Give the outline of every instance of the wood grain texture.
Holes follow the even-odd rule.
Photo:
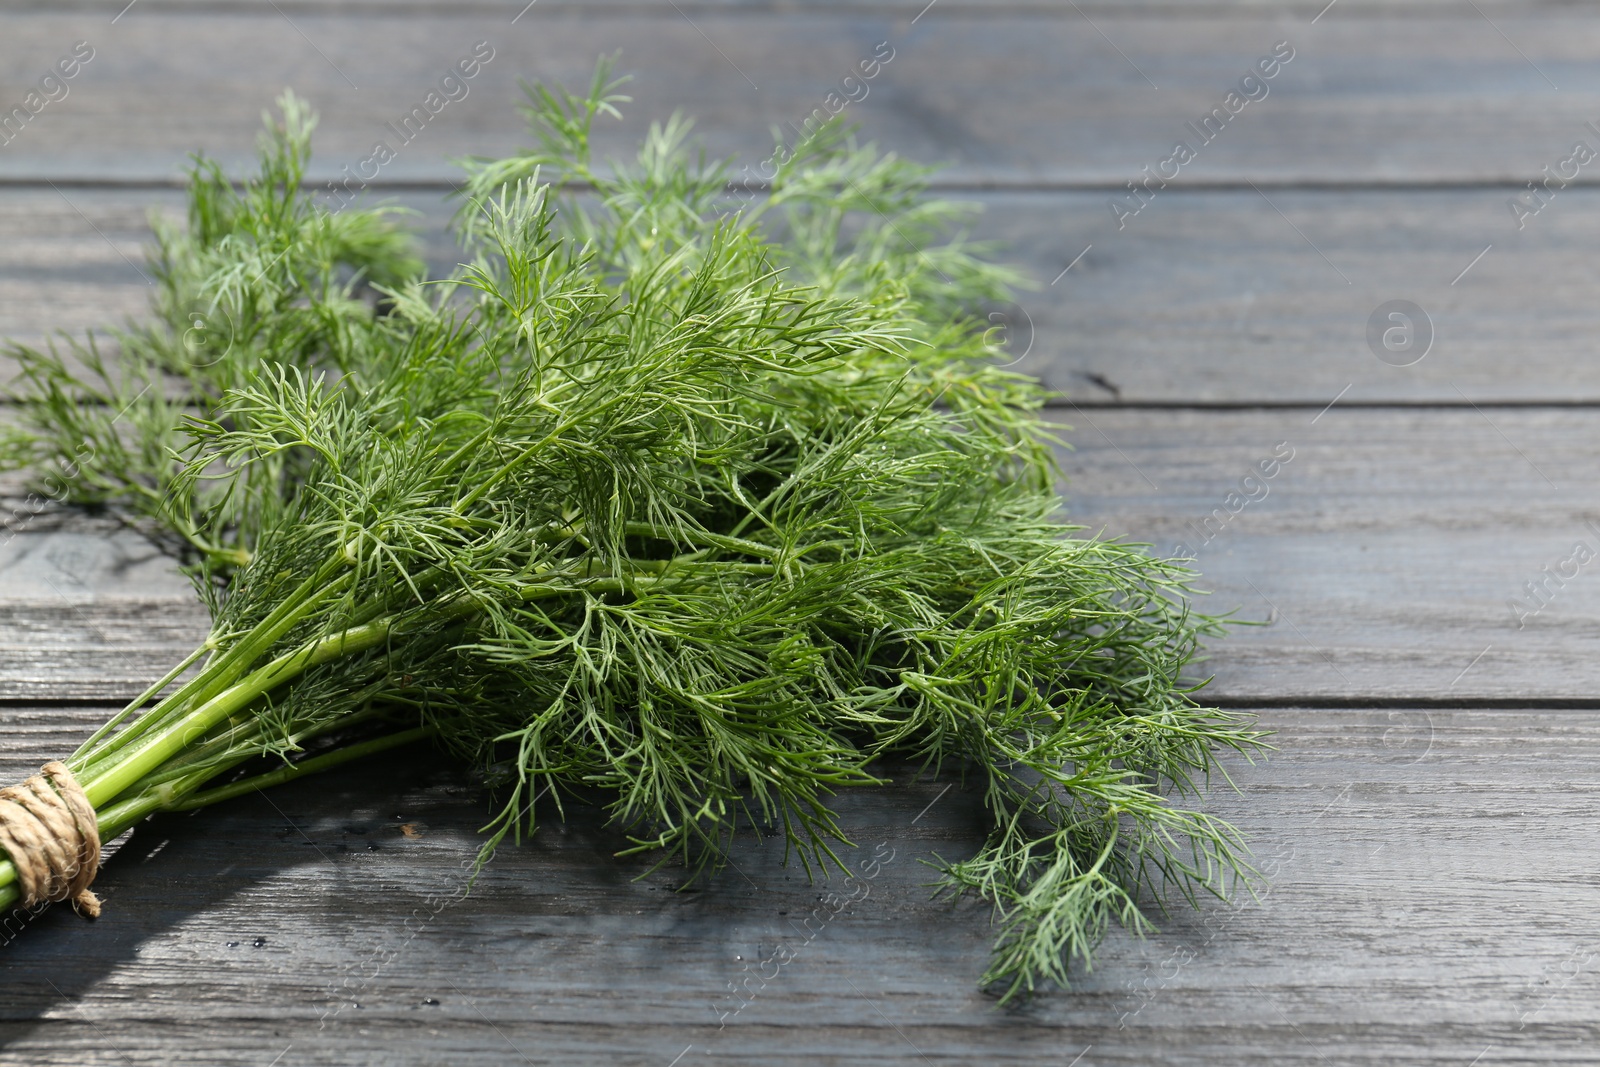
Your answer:
[[[1101,194],[1065,192],[967,194],[982,210],[972,232],[1001,245],[997,256],[1015,263],[1038,285],[997,314],[996,355],[1082,403],[1326,404],[1348,387],[1345,402],[1496,403],[1600,403],[1600,362],[1591,357],[1600,329],[1600,260],[1600,190],[1569,190],[1519,235],[1496,190],[1272,192],[1270,200],[1249,190],[1163,194],[1118,233]],[[0,334],[34,344],[55,329],[74,333],[141,315],[150,296],[143,269],[150,211],[181,218],[182,194],[173,190],[0,189]],[[1430,316],[1433,349],[1412,367],[1381,362],[1367,343],[1368,322],[1381,303],[1412,299]],[[446,226],[455,204],[440,192],[409,192],[393,198],[412,211],[434,271],[447,271],[457,260]],[[0,363],[0,381],[14,372]]]
[[[1600,1036],[1595,807],[1600,738],[1596,704],[1600,578],[1548,579],[1580,540],[1600,550],[1595,285],[1600,193],[1569,187],[1519,230],[1505,201],[1600,122],[1600,19],[1567,3],[1341,0],[1313,24],[1322,0],[1128,0],[1067,5],[1005,0],[696,0],[692,3],[439,0],[143,0],[137,5],[0,0],[0,113],[79,38],[98,50],[70,91],[0,150],[0,334],[29,340],[143,313],[145,210],[181,211],[172,180],[190,149],[247,165],[260,112],[288,84],[323,111],[316,180],[354,165],[477,39],[492,41],[497,57],[374,183],[424,211],[423,236],[436,268],[454,261],[441,227],[453,156],[507,152],[524,140],[512,103],[518,76],[579,83],[597,54],[621,48],[636,104],[600,133],[601,155],[631,152],[645,126],[679,108],[697,116],[714,152],[755,164],[770,150],[769,126],[801,122],[878,40],[897,52],[850,115],[887,148],[947,167],[938,182],[983,200],[978,235],[1004,241],[1041,287],[1001,313],[1003,357],[1068,393],[1070,512],[1093,528],[1196,552],[1208,609],[1268,623],[1212,643],[1210,698],[1257,707],[1279,750],[1264,765],[1228,764],[1239,789],[1208,802],[1251,834],[1265,878],[1257,900],[1177,912],[1145,942],[1116,931],[1074,989],[1004,1013],[974,988],[992,935],[982,908],[930,902],[924,858],[968,856],[984,835],[978,793],[909,779],[837,800],[859,864],[880,844],[894,853],[863,898],[805,935],[826,891],[783,863],[780,843],[746,836],[716,880],[681,893],[682,871],[615,859],[622,839],[587,808],[498,855],[470,895],[462,891],[490,804],[477,783],[426,750],[139,827],[102,874],[107,917],[91,926],[56,908],[20,932],[0,922],[0,1064],[690,1064],[1451,1065],[1590,1063]],[[136,536],[75,511],[23,516],[19,482],[0,485],[0,779],[15,781],[65,751],[205,634],[205,616],[175,568]],[[1107,200],[1215,105],[1255,57],[1286,38],[1296,59],[1174,182],[1119,228]],[[1364,336],[1375,307],[1403,297],[1431,315],[1435,347],[1414,367],[1380,363]],[[728,994],[781,944],[801,950],[741,1012]],[[1241,483],[1281,442],[1294,456],[1265,483]],[[1545,606],[1521,619],[1507,603],[1543,581]]]
[[[1261,713],[1280,749],[1268,764],[1234,767],[1241,794],[1216,793],[1210,806],[1249,830],[1268,879],[1258,901],[1176,914],[1143,943],[1117,931],[1075,989],[1005,1013],[973,988],[991,935],[982,909],[929,902],[922,858],[966,855],[982,837],[977,793],[925,781],[843,796],[838,805],[863,858],[880,843],[894,852],[862,898],[830,919],[808,943],[795,926],[843,883],[815,887],[781,862],[781,846],[745,838],[728,870],[695,892],[675,893],[682,872],[612,859],[619,840],[583,808],[521,847],[504,847],[470,896],[460,894],[486,803],[472,784],[423,755],[141,826],[101,875],[107,915],[92,927],[57,908],[0,948],[11,992],[0,1007],[0,1064],[364,1064],[615,1063],[940,1064],[989,1063],[1098,1065],[1465,1064],[1491,1048],[1496,1063],[1581,1063],[1598,1040],[1595,839],[1591,831],[1600,732],[1590,715],[1563,711],[1276,710]],[[7,709],[4,766],[21,774],[58,739],[13,731],[19,720],[87,721],[93,713]],[[726,987],[783,943],[799,953],[735,1016]]]
[[[1600,24],[1572,8],[1499,10],[1493,20],[1465,6],[1408,18],[1338,8],[1311,26],[1317,6],[1180,13],[1077,12],[1067,5],[995,12],[969,7],[936,8],[915,23],[911,5],[771,9],[537,6],[512,25],[520,5],[473,6],[453,15],[393,14],[371,5],[285,9],[257,3],[180,8],[140,5],[112,24],[105,12],[10,11],[0,46],[0,100],[9,110],[74,41],[88,40],[97,52],[64,99],[48,105],[0,155],[0,177],[10,179],[163,180],[190,150],[204,149],[233,164],[251,156],[259,113],[289,84],[323,111],[324,149],[315,173],[321,181],[358,162],[477,40],[489,40],[497,54],[460,103],[451,104],[382,171],[384,179],[444,181],[454,177],[445,160],[469,153],[501,154],[521,143],[521,120],[510,106],[519,76],[581,84],[597,55],[621,49],[636,100],[625,122],[601,127],[601,156],[631,151],[648,123],[680,108],[697,117],[713,151],[757,163],[771,153],[770,127],[801,123],[880,41],[896,51],[852,115],[872,138],[915,159],[949,163],[947,182],[1120,187],[1166,156],[1191,122],[1218,106],[1249,65],[1283,39],[1297,50],[1293,61],[1182,174],[1183,183],[1526,183],[1555,163],[1600,112],[1600,77],[1591,60],[1600,38]]]
[[[1559,572],[1579,540],[1600,554],[1600,486],[1592,459],[1600,418],[1592,409],[1380,410],[1334,407],[1318,418],[1315,412],[1084,411],[1064,414],[1076,424],[1066,463],[1073,514],[1096,528],[1153,542],[1165,552],[1181,544],[1196,553],[1205,608],[1272,625],[1238,628],[1211,648],[1212,698],[1226,701],[1597,700],[1600,680],[1591,664],[1600,622],[1600,589],[1591,565],[1572,564],[1570,580],[1546,578],[1544,567]],[[1294,457],[1271,479],[1241,484],[1259,462],[1271,459],[1284,442]],[[1538,600],[1527,592],[1529,581],[1545,585]]]
[[[21,532],[0,532],[0,701],[59,699],[129,701],[204,640],[209,628],[207,612],[173,562],[132,531],[66,529],[47,532],[32,529],[24,519]]]
[[[1151,542],[1162,552],[1193,551],[1201,574],[1202,609],[1272,625],[1240,627],[1210,645],[1208,699],[1231,703],[1600,701],[1600,676],[1591,653],[1600,630],[1600,562],[1561,568],[1579,541],[1600,556],[1600,475],[1592,461],[1600,414],[1592,409],[1396,410],[1335,407],[1321,417],[1301,409],[1264,411],[1070,410],[1069,514],[1095,531]],[[174,567],[131,533],[75,532],[71,521],[53,533],[25,531],[0,548],[0,699],[129,699],[204,637],[206,617]],[[1242,489],[1241,482],[1284,443],[1294,456],[1270,479]],[[1261,498],[1230,512],[1229,492],[1252,493]],[[1526,589],[1529,581],[1543,586],[1537,600]]]

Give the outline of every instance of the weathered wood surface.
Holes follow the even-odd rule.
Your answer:
[[[448,158],[469,153],[503,153],[521,142],[520,120],[508,106],[519,76],[582,83],[596,55],[621,48],[637,100],[625,122],[601,126],[602,154],[631,150],[646,124],[681,108],[697,116],[713,150],[757,163],[771,152],[770,127],[802,122],[880,41],[896,55],[851,114],[885,145],[918,159],[949,162],[946,181],[1031,186],[1087,183],[1120,186],[1169,154],[1185,125],[1216,108],[1251,63],[1285,39],[1297,56],[1183,172],[1183,183],[1498,182],[1522,186],[1559,158],[1600,113],[1600,77],[1591,61],[1600,31],[1580,10],[1565,7],[1496,9],[1493,19],[1467,8],[1433,8],[1408,19],[1380,9],[1335,8],[1312,26],[1318,3],[1261,10],[1075,11],[1071,5],[992,9],[942,4],[916,19],[918,5],[728,8],[721,5],[533,6],[512,24],[524,4],[471,6],[456,14],[350,6],[286,8],[266,2],[192,7],[140,4],[112,23],[116,11],[9,10],[0,44],[0,100],[8,109],[78,39],[96,50],[66,98],[50,105],[0,155],[0,178],[163,181],[186,152],[201,147],[233,163],[251,156],[259,113],[285,85],[292,85],[323,111],[324,147],[316,173],[323,180],[360,160],[477,40],[488,40],[497,52],[462,101],[448,105],[381,175],[385,180],[446,180]]]
[[[1335,406],[1324,414],[1298,409],[1236,412],[1148,409],[1063,411],[1075,450],[1064,455],[1073,518],[1094,530],[1154,543],[1162,552],[1192,551],[1202,572],[1202,608],[1272,625],[1240,627],[1214,644],[1203,670],[1216,675],[1207,698],[1227,703],[1518,702],[1531,700],[1600,703],[1600,670],[1591,651],[1600,632],[1600,560],[1562,567],[1580,541],[1600,558],[1600,471],[1592,461],[1600,420],[1594,409],[1391,410]],[[204,638],[206,616],[173,566],[135,536],[24,529],[0,548],[0,699],[127,699]],[[1259,463],[1292,453],[1273,477],[1242,485]]]
[[[132,531],[106,532],[59,531],[0,534],[0,700],[131,700],[205,639],[208,629],[207,613],[173,562]]]
[[[1006,1013],[974,989],[990,934],[982,909],[929,902],[922,858],[965,855],[976,843],[978,795],[930,782],[841,797],[843,820],[867,858],[881,841],[894,853],[860,899],[823,924],[809,944],[795,928],[829,890],[780,865],[781,847],[746,838],[729,869],[697,892],[673,893],[679,876],[611,858],[618,841],[585,814],[497,857],[472,894],[460,896],[487,804],[470,784],[419,756],[398,771],[366,769],[233,802],[193,818],[160,818],[139,829],[101,876],[108,912],[93,927],[58,908],[3,948],[8,995],[0,1005],[0,1064],[170,1064],[607,1063],[952,1064],[1188,1065],[1562,1063],[1587,1062],[1600,1036],[1594,1006],[1600,964],[1593,822],[1600,735],[1591,715],[1569,711],[1379,710],[1263,711],[1280,749],[1268,764],[1234,767],[1241,794],[1216,793],[1212,807],[1250,830],[1269,879],[1258,902],[1177,915],[1144,943],[1116,931],[1076,989]],[[88,725],[98,711],[5,709],[5,770],[15,776],[61,743],[61,724]],[[737,1016],[727,990],[784,943],[798,953]]]
[[[1600,591],[1591,562],[1562,567],[1580,541],[1600,557],[1600,483],[1593,457],[1600,434],[1600,413],[1590,409],[1360,409],[1336,405],[1326,411],[1067,411],[1076,450],[1065,459],[1073,516],[1111,533],[1153,542],[1166,553],[1181,545],[1196,554],[1205,608],[1272,625],[1239,628],[1214,646],[1206,668],[1217,675],[1209,696],[1232,702],[1496,701],[1600,699],[1593,649],[1600,627]],[[1293,456],[1271,479],[1261,479],[1256,466],[1290,450]]]
[[[980,908],[929,903],[922,857],[968,855],[982,837],[977,794],[922,781],[839,799],[863,859],[882,841],[896,859],[735,1017],[726,993],[822,902],[775,842],[742,841],[732,870],[687,894],[671,868],[641,879],[591,811],[499,855],[471,895],[460,895],[489,804],[473,782],[426,753],[141,826],[101,876],[109,912],[95,927],[56,909],[19,937],[0,933],[0,1063],[725,1063],[1432,1064],[1588,1063],[1599,1041],[1594,825],[1600,593],[1591,569],[1551,582],[1579,540],[1600,551],[1595,191],[1569,187],[1519,231],[1505,200],[1581,140],[1600,142],[1599,20],[1567,3],[1082,2],[797,0],[467,2],[444,8],[434,0],[142,0],[137,4],[0,2],[0,111],[79,38],[98,50],[70,91],[0,152],[0,334],[31,340],[142,313],[146,209],[179,210],[171,182],[189,149],[247,165],[259,112],[289,83],[323,111],[317,179],[354,164],[475,40],[490,39],[497,57],[376,182],[429,213],[422,229],[435,265],[452,262],[441,224],[454,155],[505,152],[523,140],[512,102],[518,75],[579,82],[596,54],[621,48],[636,101],[624,123],[601,128],[602,155],[630,150],[644,125],[682,107],[717,151],[759,162],[774,124],[800,122],[878,40],[897,50],[852,115],[884,146],[949,167],[938,181],[984,202],[978,235],[1001,239],[1042,287],[1006,311],[1006,357],[1069,392],[1071,512],[1098,530],[1195,550],[1211,609],[1272,622],[1213,644],[1211,698],[1258,707],[1280,748],[1266,765],[1229,764],[1242,791],[1209,802],[1251,833],[1269,880],[1258,903],[1177,914],[1144,943],[1117,932],[1073,990],[1005,1014],[974,989],[991,932]],[[67,750],[203,634],[206,619],[172,564],[103,519],[13,513],[0,537],[0,776],[12,781]],[[1286,38],[1297,57],[1184,173],[1119,230],[1106,200],[1220,100],[1248,62]],[[1397,297],[1418,302],[1434,320],[1435,347],[1414,367],[1385,366],[1364,337],[1373,309]],[[1295,454],[1235,515],[1242,479],[1283,441]],[[1545,606],[1521,621],[1507,602],[1543,581]],[[9,477],[0,486],[7,511],[23,499]]]
[[[1570,190],[1518,235],[1498,190],[1372,191],[1274,191],[1270,204],[1253,190],[1176,193],[1153,203],[1118,234],[1100,194],[1071,192],[968,194],[983,209],[973,233],[991,240],[1038,285],[997,318],[996,352],[1080,403],[1297,404],[1319,408],[1346,390],[1344,402],[1412,402],[1453,405],[1504,402],[1565,404],[1600,402],[1600,362],[1592,357],[1600,326],[1600,257],[1600,190]],[[76,333],[143,315],[150,293],[144,263],[150,211],[181,218],[180,192],[148,190],[0,189],[0,335],[36,344],[53,330]],[[1380,362],[1367,340],[1368,321],[1380,304],[1398,298],[1416,301],[1432,320],[1433,348],[1412,367]],[[457,260],[446,226],[455,206],[442,190],[401,194],[436,270],[448,270]],[[0,381],[15,371],[0,364]]]

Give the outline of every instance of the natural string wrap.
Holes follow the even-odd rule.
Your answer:
[[[70,899],[76,911],[92,919],[100,915],[101,902],[88,888],[99,870],[100,842],[95,811],[68,768],[62,762],[45,763],[41,772],[20,785],[0,788],[0,845],[16,869],[22,906],[30,908],[43,903]]]

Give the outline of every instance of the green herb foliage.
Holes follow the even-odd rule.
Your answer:
[[[929,171],[857,144],[836,125],[787,150],[771,189],[743,206],[729,190],[727,166],[704,161],[681,118],[651,130],[635,162],[599,167],[590,160],[589,130],[624,101],[603,62],[587,95],[531,88],[527,108],[538,147],[511,159],[469,161],[458,221],[465,262],[447,277],[425,282],[406,235],[383,208],[328,212],[300,190],[314,120],[292,96],[262,141],[261,175],[236,190],[210,161],[194,163],[187,228],[158,227],[156,322],[119,331],[114,362],[88,342],[14,351],[25,373],[9,458],[64,477],[73,501],[103,505],[178,545],[214,611],[212,638],[71,757],[109,838],[154,811],[193,808],[424,737],[489,770],[501,804],[486,845],[536,831],[540,796],[561,805],[601,794],[638,853],[715,868],[738,827],[778,828],[810,873],[845,868],[829,798],[841,788],[879,784],[874,766],[891,755],[981,782],[994,828],[974,856],[938,864],[944,889],[991,901],[1001,933],[985,982],[1008,999],[1067,978],[1114,918],[1137,929],[1167,896],[1223,892],[1243,869],[1244,846],[1231,826],[1174,801],[1203,790],[1219,748],[1252,752],[1259,739],[1238,717],[1195,705],[1179,674],[1212,624],[1186,610],[1187,570],[1138,546],[1078,536],[1062,520],[1041,389],[994,364],[976,311],[1019,280],[954,235],[965,209],[923,197]],[[279,766],[243,779],[226,773],[264,755]],[[0,867],[0,899],[14,892],[9,864]]]

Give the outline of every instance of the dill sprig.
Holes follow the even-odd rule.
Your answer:
[[[727,165],[704,160],[680,117],[651,129],[635,162],[596,167],[587,146],[592,125],[624,103],[603,61],[587,94],[529,88],[534,149],[506,160],[470,160],[457,223],[464,262],[446,277],[426,281],[396,220],[382,209],[320,210],[300,188],[314,120],[291,96],[263,139],[261,175],[235,190],[210,161],[194,163],[188,230],[158,229],[156,321],[117,332],[114,364],[88,342],[13,351],[25,369],[11,456],[63,475],[79,501],[109,506],[178,548],[214,612],[212,636],[69,759],[109,839],[153,812],[194,808],[425,737],[488,773],[500,804],[484,848],[537,831],[541,795],[560,805],[601,796],[638,853],[715,870],[738,828],[777,829],[811,875],[848,869],[834,847],[848,839],[828,804],[838,789],[882,783],[874,768],[888,756],[980,779],[993,827],[970,859],[938,862],[944,889],[989,900],[1001,933],[984,982],[1009,1001],[1086,960],[1112,918],[1138,930],[1170,896],[1222,895],[1247,870],[1245,845],[1230,825],[1181,805],[1204,790],[1220,749],[1252,753],[1260,738],[1241,717],[1196,705],[1181,673],[1215,623],[1187,609],[1188,569],[1134,545],[1081,536],[1061,519],[1052,437],[1035,382],[992,365],[977,312],[1020,280],[958,234],[965,208],[924,198],[928,170],[880,153],[832,125],[793,147],[761,200],[730,210]],[[15,897],[10,863],[0,864],[0,904]],[[193,322],[227,322],[225,339]]]

